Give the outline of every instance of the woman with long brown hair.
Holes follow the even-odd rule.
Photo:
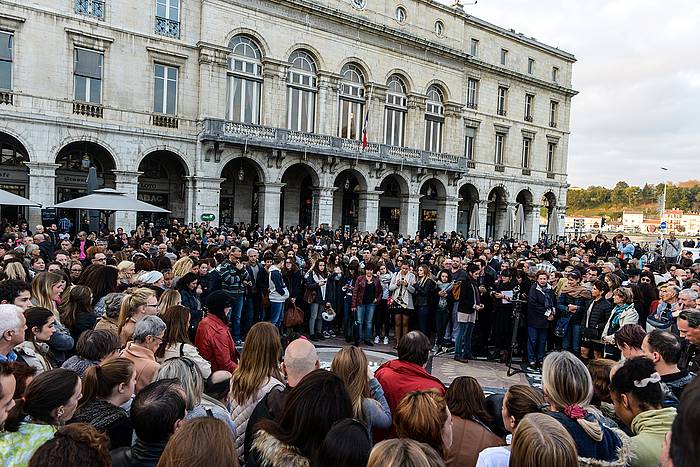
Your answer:
[[[428,444],[436,450],[444,459],[448,454],[452,444],[452,417],[444,397],[435,391],[427,390],[408,393],[397,406],[394,415],[394,422],[399,438],[408,438]]]
[[[232,433],[223,421],[210,417],[201,417],[191,420],[171,436],[158,462],[158,467],[202,466],[213,467],[239,467],[238,457],[234,445]]]
[[[483,449],[503,445],[502,440],[489,429],[486,424],[490,422],[492,418],[486,410],[485,397],[481,387],[475,378],[462,376],[455,379],[450,385],[446,394],[447,405],[453,417],[453,443],[446,458],[447,467],[454,467],[466,465],[475,465],[479,454]]]
[[[236,448],[239,456],[243,456],[246,427],[249,419],[257,403],[275,387],[284,388],[284,378],[280,369],[280,360],[282,349],[278,328],[270,322],[259,322],[252,326],[247,335],[241,356],[239,364],[233,374],[231,386],[231,399],[234,408],[231,415],[237,429]]]
[[[159,363],[161,363],[171,358],[183,357],[187,357],[197,365],[204,379],[207,379],[211,373],[211,364],[200,355],[198,350],[192,343],[189,336],[188,330],[190,326],[191,314],[189,309],[181,305],[177,305],[167,309],[160,315],[167,326],[163,340],[155,355]]]
[[[340,377],[345,384],[353,406],[353,416],[367,425],[369,432],[375,427],[383,429],[390,428],[392,421],[391,412],[381,386],[369,368],[367,358],[363,350],[355,346],[342,348],[335,356],[331,365],[331,371]]]
[[[118,358],[110,358],[100,364],[88,367],[83,376],[83,395],[77,413],[70,422],[87,423],[107,434],[110,440],[110,449],[132,445],[132,425],[128,414],[121,406],[131,399],[134,393],[136,381],[136,374],[133,362],[127,358]]]
[[[75,285],[70,288],[65,299],[59,307],[60,314],[62,322],[69,330],[73,339],[77,341],[81,334],[85,331],[94,328],[97,320],[97,316],[93,311],[91,303],[92,301],[92,293],[89,287],[79,285]]]
[[[32,288],[31,292],[32,302],[36,306],[50,310],[55,317],[54,332],[49,342],[54,358],[57,364],[62,364],[65,360],[65,353],[72,350],[75,342],[68,330],[61,322],[58,307],[62,300],[62,296],[66,286],[66,281],[63,275],[49,272],[43,272],[36,275],[32,283]]]

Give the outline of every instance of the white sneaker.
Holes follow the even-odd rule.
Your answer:
[[[383,339],[383,345],[387,345],[389,344],[389,340],[387,336],[386,335]]]
[[[374,343],[375,344],[379,344],[380,340],[379,341],[379,336],[375,336]]]

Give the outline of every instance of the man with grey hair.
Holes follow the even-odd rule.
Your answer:
[[[36,245],[38,245],[42,257],[47,264],[53,260],[54,248],[53,243],[46,241],[44,234],[40,233],[36,233],[33,238]]]
[[[132,337],[132,341],[128,342],[121,354],[121,356],[133,361],[136,374],[136,384],[135,393],[137,393],[146,386],[152,382],[160,366],[157,362],[154,354],[162,342],[164,337],[166,326],[162,319],[156,316],[149,315],[141,319],[136,325]]]
[[[308,340],[304,338],[300,338],[291,342],[286,348],[282,368],[286,376],[287,382],[285,389],[274,388],[260,401],[253,411],[246,428],[244,447],[244,458],[248,458],[254,435],[254,428],[261,420],[271,420],[277,418],[281,413],[289,394],[301,381],[307,375],[320,367],[318,356],[315,346]]]
[[[242,332],[244,336],[247,332],[256,322],[263,320],[262,299],[263,292],[268,288],[268,274],[265,268],[259,261],[259,253],[257,249],[253,248],[249,248],[246,252],[248,259],[246,267],[248,278],[246,282],[247,288],[242,324]]]
[[[678,295],[678,299],[679,303],[678,312],[673,315],[677,317],[681,310],[692,309],[696,309],[696,301],[698,297],[698,293],[692,289],[688,288],[680,291]]]
[[[2,304],[0,307],[0,362],[12,362],[17,360],[18,356],[12,349],[23,342],[26,328],[26,321],[21,309],[13,304]]]

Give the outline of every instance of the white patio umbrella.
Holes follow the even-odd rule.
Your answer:
[[[507,223],[505,235],[509,238],[513,236],[515,231],[515,214],[511,205],[508,205],[506,211],[506,221]]]
[[[549,218],[547,228],[547,235],[552,239],[556,239],[559,234],[559,230],[558,223],[559,221],[557,211],[556,209],[552,209]]]
[[[0,205],[8,205],[32,207],[41,207],[41,204],[37,203],[25,198],[10,192],[0,189]]]
[[[479,203],[474,203],[472,207],[470,220],[469,223],[469,235],[479,239],[480,230],[479,219]]]
[[[91,194],[54,205],[55,208],[68,209],[78,209],[103,211],[109,213],[120,211],[137,211],[146,212],[169,213],[170,211],[141,201],[110,188],[104,188],[95,191]]]
[[[518,239],[523,239],[526,233],[526,224],[525,217],[524,208],[522,204],[518,204],[515,217],[515,234]]]

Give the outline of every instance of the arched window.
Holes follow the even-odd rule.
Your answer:
[[[289,57],[290,69],[288,75],[288,125],[291,130],[310,132],[314,132],[314,121],[316,105],[317,79],[317,69],[315,61],[309,54],[303,51],[296,51]]]
[[[228,119],[237,122],[260,124],[260,108],[262,84],[262,56],[259,46],[250,38],[239,34],[230,41],[229,46],[232,51],[232,56],[229,61],[228,86]]]
[[[403,80],[398,75],[392,75],[387,84],[388,87],[386,96],[385,107],[385,144],[400,146],[404,146],[404,135],[405,117],[407,110],[407,106],[406,87]]]
[[[426,112],[425,116],[426,122],[425,150],[438,153],[442,151],[442,138],[444,122],[444,100],[443,93],[436,85],[431,85],[428,89],[427,93]]]
[[[365,102],[364,93],[364,75],[361,69],[357,65],[351,64],[347,64],[341,69],[342,81],[340,87],[339,118],[339,123],[338,136],[350,139],[360,140],[362,136],[362,127],[364,116],[364,106]]]

